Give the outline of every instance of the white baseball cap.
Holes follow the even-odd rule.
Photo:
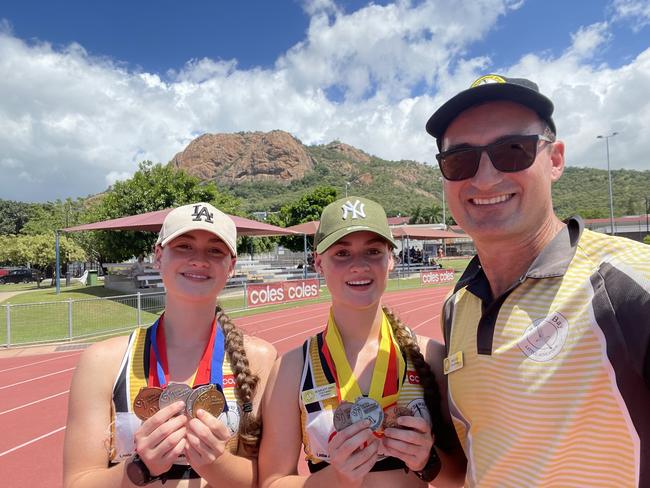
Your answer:
[[[175,238],[183,234],[196,230],[204,230],[213,234],[222,240],[227,246],[234,257],[237,256],[236,246],[237,236],[236,226],[231,217],[216,208],[210,204],[201,202],[187,205],[176,208],[167,214],[159,234],[156,244],[162,247]]]

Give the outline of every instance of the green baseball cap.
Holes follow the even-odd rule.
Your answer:
[[[323,210],[317,231],[314,237],[314,245],[316,252],[320,254],[324,252],[332,245],[345,236],[354,232],[367,231],[372,232],[382,237],[395,249],[396,244],[392,236],[384,209],[377,202],[361,197],[350,196],[336,201],[326,206]]]

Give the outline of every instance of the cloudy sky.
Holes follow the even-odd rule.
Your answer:
[[[386,159],[435,162],[435,144],[422,128],[430,115],[443,101],[484,73],[530,77],[555,101],[558,133],[567,143],[567,164],[606,168],[605,144],[595,136],[619,132],[610,142],[612,168],[650,169],[650,2],[646,0],[444,0],[399,1],[269,0],[230,2],[215,0],[116,0],[109,2],[24,0],[0,6],[0,198],[24,201],[41,201],[89,195],[103,190],[115,180],[130,177],[140,160],[167,162],[196,136],[205,133],[282,129],[290,132],[307,144],[326,143],[338,139]]]

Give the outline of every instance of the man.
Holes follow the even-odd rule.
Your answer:
[[[561,222],[553,212],[551,186],[564,172],[564,144],[556,138],[552,103],[532,81],[488,74],[442,105],[430,118],[425,129],[437,140],[448,205],[456,221],[472,237],[478,251],[444,305],[443,324],[447,353],[444,368],[449,387],[449,406],[468,461],[467,486],[528,487],[539,486],[650,487],[650,246],[586,230],[578,217]]]

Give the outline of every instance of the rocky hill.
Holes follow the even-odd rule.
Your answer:
[[[303,178],[314,166],[314,161],[303,144],[288,133],[276,130],[268,133],[259,132],[228,134],[205,134],[192,141],[185,150],[177,154],[172,160],[170,164],[204,180],[214,180],[218,182],[230,184],[243,181],[270,181],[289,182]]]
[[[349,193],[367,196],[382,203],[390,215],[408,215],[416,205],[428,206],[442,204],[441,176],[437,167],[413,161],[388,161],[368,154],[347,144],[337,141],[322,145],[306,146],[290,134],[278,130],[267,133],[205,134],[192,141],[187,148],[172,159],[171,164],[205,180],[212,180],[242,199],[245,211],[273,211],[320,185],[330,185],[339,189],[339,194],[344,195],[347,188]],[[562,217],[579,213],[588,218],[608,216],[607,171],[590,168],[567,167],[563,176],[553,190],[556,212]],[[612,172],[615,215],[628,215],[645,213],[645,197],[650,197],[650,171],[617,170]]]

